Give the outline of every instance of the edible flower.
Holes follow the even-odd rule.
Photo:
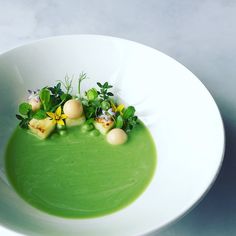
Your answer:
[[[104,110],[102,110],[102,114],[99,116],[97,117],[105,119],[107,121],[111,120],[111,114],[108,112]]]
[[[116,107],[114,103],[112,102],[111,101],[112,108],[114,112],[119,112],[122,116],[123,114],[123,112],[121,111],[123,111],[125,107],[124,104],[120,104]]]
[[[115,114],[115,112],[113,112],[112,108],[111,108],[107,110],[107,113],[112,116],[116,115]]]
[[[62,121],[68,117],[64,114],[62,114],[62,109],[60,105],[56,110],[55,113],[51,112],[47,112],[47,115],[51,118],[52,118],[54,124],[65,125],[64,121]]]
[[[36,102],[39,102],[40,100],[39,95],[40,89],[36,89],[38,90],[33,91],[35,90],[28,90],[29,95],[28,100],[35,99]]]

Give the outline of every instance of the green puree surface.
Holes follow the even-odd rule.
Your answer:
[[[61,136],[54,134],[46,140],[41,140],[24,130],[17,128],[10,140],[6,152],[6,168],[9,179],[14,188],[21,197],[33,206],[50,214],[70,218],[86,218],[99,216],[114,212],[126,206],[136,199],[145,189],[148,185],[154,173],[157,159],[155,146],[151,136],[148,130],[143,124],[139,124],[129,135],[128,142],[119,146],[113,146],[107,143],[103,135],[95,137],[91,136],[90,133],[82,133],[80,127],[70,128],[65,136]]]

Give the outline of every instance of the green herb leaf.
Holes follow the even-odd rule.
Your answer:
[[[138,117],[136,116],[132,116],[134,117],[130,117],[130,118],[126,120],[126,122],[124,126],[124,130],[127,132],[130,132],[138,123]]]
[[[40,99],[43,105],[44,109],[45,110],[47,110],[45,111],[49,110],[50,106],[50,90],[46,88],[43,88],[40,92],[39,97],[40,95]]]
[[[57,83],[57,85],[53,87],[51,87],[47,88],[51,91],[51,93],[57,97],[57,96],[61,96],[63,93],[63,91],[61,89],[61,83],[59,83],[61,82]]]
[[[28,127],[29,121],[31,121],[27,118],[26,118],[22,120],[19,124],[20,127],[24,129],[27,129]]]
[[[97,82],[97,84],[101,89],[103,87],[101,83],[99,82]]]
[[[32,106],[28,103],[24,103],[26,102],[22,103],[19,105],[19,110],[20,114],[25,115],[29,114],[28,113],[32,108]]]
[[[110,92],[108,92],[107,95],[110,96],[114,96],[114,94]]]
[[[115,127],[118,128],[122,128],[124,123],[123,119],[121,115],[119,115],[116,119],[115,123]]]
[[[123,114],[123,119],[127,119],[133,116],[134,116],[135,110],[136,109],[132,106],[130,106],[126,109],[125,110]]]
[[[33,118],[38,119],[38,120],[45,119],[47,116],[46,112],[43,110],[38,110],[33,116]]]
[[[96,108],[92,106],[88,106],[88,108],[87,106],[85,110],[86,116],[87,118],[91,118],[96,116]]]
[[[103,101],[109,100],[109,96],[113,96],[113,93],[107,91],[109,90],[109,89],[113,87],[114,86],[109,85],[108,82],[106,82],[102,85],[101,83],[97,82],[97,84],[100,88],[100,91],[97,91],[97,92],[99,96],[102,100]]]
[[[95,100],[98,96],[97,90],[94,88],[89,89],[86,93],[86,95],[89,101]]]
[[[22,120],[25,119],[21,116],[17,114],[16,113],[16,117],[18,120]]]

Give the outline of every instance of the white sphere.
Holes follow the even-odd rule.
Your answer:
[[[73,119],[81,117],[81,116],[83,113],[83,108],[82,103],[78,100],[73,99],[69,100],[64,104],[63,109],[64,113],[66,114],[68,118]]]
[[[107,134],[106,138],[108,143],[109,143],[113,145],[118,145],[122,144],[126,142],[128,137],[124,130],[123,130],[119,128],[115,128],[113,129]]]
[[[31,98],[28,103],[32,106],[32,111],[36,111],[40,109],[41,105],[41,102],[38,100],[34,98]]]

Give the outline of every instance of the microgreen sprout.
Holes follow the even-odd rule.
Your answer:
[[[73,77],[74,77],[73,75],[71,79],[67,74],[64,79],[64,81],[58,81],[61,82],[61,83],[64,87],[66,91],[66,94],[68,94],[72,92],[72,87]]]
[[[81,82],[86,79],[88,78],[86,74],[87,73],[81,72],[79,76],[78,83],[78,93],[81,98]]]

